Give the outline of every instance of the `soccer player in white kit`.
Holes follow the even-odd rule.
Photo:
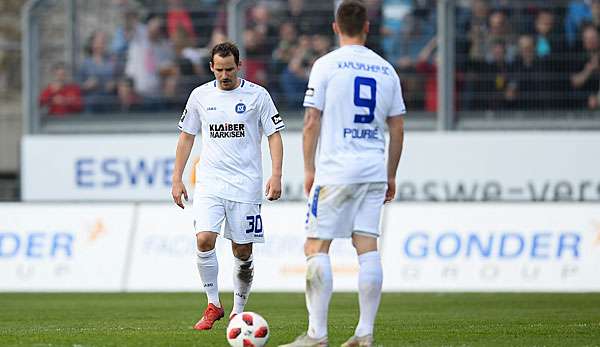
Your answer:
[[[262,193],[261,140],[263,134],[267,136],[272,162],[272,175],[266,185],[266,196],[268,200],[277,200],[281,193],[281,183],[283,148],[280,132],[285,126],[266,88],[236,77],[240,67],[238,47],[228,41],[212,48],[210,66],[216,79],[194,89],[178,124],[181,131],[178,142],[173,177],[172,196],[177,205],[184,209],[182,195],[187,201],[187,193],[182,180],[182,174],[193,145],[196,133],[201,132],[202,148],[200,160],[196,170],[196,185],[193,202],[194,225],[197,241],[197,267],[208,298],[208,305],[202,317],[193,328],[197,330],[210,330],[215,322],[224,316],[224,310],[219,299],[218,284],[218,264],[215,249],[216,240],[224,223],[223,236],[231,241],[234,258],[234,304],[230,316],[243,312],[250,292],[253,276],[252,244],[265,242],[260,212]]]
[[[329,254],[330,242],[336,238],[351,238],[358,256],[359,268],[358,281],[360,316],[354,335],[342,347],[372,346],[374,323],[380,300],[382,283],[382,270],[378,246],[379,228],[383,204],[394,199],[396,187],[395,179],[403,142],[403,115],[406,111],[402,96],[399,78],[391,64],[364,46],[369,26],[365,5],[357,0],[342,1],[337,10],[333,29],[339,38],[340,48],[318,59],[313,65],[304,101],[305,111],[303,142],[305,177],[305,189],[309,203],[306,225],[307,238],[304,249],[307,260],[306,287],[306,302],[309,320],[308,331],[286,347],[328,346],[327,318],[332,289],[332,272]],[[384,127],[387,122],[390,137],[386,170]]]

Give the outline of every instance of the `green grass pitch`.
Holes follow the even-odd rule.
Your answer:
[[[600,294],[511,294],[489,293],[484,294],[386,293],[382,298],[375,334],[377,345],[384,346],[600,346]],[[212,331],[204,332],[193,331],[191,327],[200,316],[206,300],[203,293],[152,293],[104,294],[92,293],[30,294],[0,293],[0,346],[203,346],[228,346],[225,337],[226,320],[218,321]],[[268,346],[287,343],[307,327],[303,293],[253,293],[246,308],[264,316],[270,324],[271,336]],[[352,334],[357,320],[357,295],[350,293],[334,293],[330,307],[329,326],[330,346],[338,346]],[[231,293],[221,294],[226,308],[231,308]]]

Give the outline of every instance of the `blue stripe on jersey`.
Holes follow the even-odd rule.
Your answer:
[[[286,125],[283,125],[278,127],[274,130],[280,130],[286,127],[284,126]]]
[[[242,78],[241,87],[242,89],[245,83],[245,80],[243,79]]]
[[[217,81],[215,79],[214,83],[214,87],[218,86],[217,85]]]
[[[315,189],[314,193],[313,198],[311,209],[311,213],[316,217],[317,217],[318,204],[318,200],[321,187],[319,186],[318,185]]]

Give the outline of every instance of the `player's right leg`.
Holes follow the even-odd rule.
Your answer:
[[[330,259],[328,252],[332,239],[338,237],[350,237],[352,224],[352,209],[353,203],[351,199],[353,189],[352,185],[333,185],[331,186],[314,186],[309,197],[309,206],[307,215],[306,226],[307,239],[304,248],[307,261],[306,286],[306,303],[309,316],[308,331],[289,344],[282,346],[291,347],[319,347],[328,345],[327,330],[328,308],[332,293],[332,271]]]
[[[278,346],[281,347],[328,347],[328,342],[327,322],[328,316],[328,308],[332,293],[332,271],[331,264],[328,252],[332,240],[326,240],[314,238],[307,238],[304,247],[307,263],[305,297],[309,320],[307,332],[299,336],[291,343]]]
[[[208,304],[201,319],[195,324],[194,329],[199,330],[210,330],[215,322],[224,316],[224,310],[221,305],[219,298],[218,279],[218,264],[215,247],[217,237],[220,231],[225,215],[223,202],[220,198],[214,197],[202,197],[196,196],[194,200],[193,210],[195,215],[194,226],[196,231],[197,251],[197,266],[208,300]]]

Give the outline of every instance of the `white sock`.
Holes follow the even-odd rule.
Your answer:
[[[211,303],[218,307],[221,307],[218,289],[218,262],[215,249],[207,251],[198,251],[197,256],[197,267],[208,299],[208,303]]]
[[[253,279],[253,271],[254,267],[252,254],[248,260],[241,260],[234,257],[234,266],[233,277],[234,291],[233,308],[231,314],[237,314],[242,313],[249,296]]]
[[[380,302],[383,276],[380,256],[377,251],[373,251],[364,253],[359,256],[359,274],[358,278],[359,296],[360,318],[355,331],[355,336],[363,336],[373,334],[373,328],[378,308]]]
[[[327,328],[328,308],[332,292],[332,272],[329,254],[323,253],[318,253],[307,258],[306,291],[306,304],[309,315],[308,336],[319,339],[327,335]]]

